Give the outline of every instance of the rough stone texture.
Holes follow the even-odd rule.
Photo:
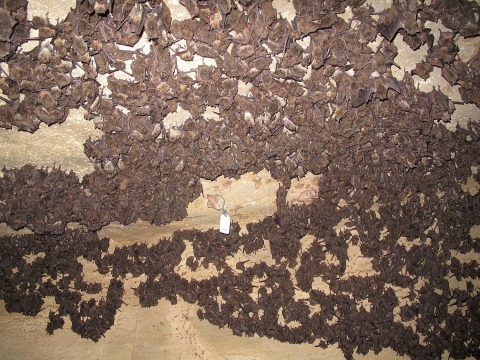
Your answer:
[[[39,167],[46,166],[50,168],[54,166],[58,166],[67,171],[71,170],[75,172],[80,180],[84,175],[94,171],[94,166],[85,155],[83,152],[83,143],[88,137],[99,138],[103,135],[100,130],[94,128],[93,122],[88,122],[83,119],[84,110],[71,110],[68,118],[61,124],[55,124],[49,127],[43,123],[34,134],[12,130],[0,129],[0,149],[2,164],[7,168],[21,167],[25,164],[29,163]]]
[[[309,344],[293,345],[263,338],[241,338],[232,335],[230,329],[220,329],[196,317],[197,306],[181,302],[174,306],[162,299],[157,307],[141,308],[132,290],[141,281],[142,277],[125,280],[125,303],[115,320],[115,326],[96,344],[70,331],[68,323],[51,337],[44,331],[49,311],[56,308],[54,300],[47,301],[42,312],[34,319],[20,314],[6,312],[3,301],[0,301],[0,351],[2,359],[66,359],[96,359],[100,358],[119,359],[267,359],[290,358],[314,359],[323,358],[344,358],[342,353],[335,345],[323,350]],[[160,238],[170,236],[175,230],[195,228],[203,230],[218,226],[219,212],[207,207],[206,195],[219,193],[224,197],[228,214],[243,227],[250,222],[260,220],[276,211],[275,197],[279,184],[265,170],[257,174],[246,174],[237,181],[221,177],[214,181],[202,181],[203,195],[189,205],[187,219],[159,227],[140,221],[127,227],[114,222],[101,230],[98,235],[111,237],[111,247],[126,245],[136,241],[154,243]],[[0,129],[0,164],[8,168],[19,167],[26,163],[31,163],[38,167],[55,165],[76,172],[80,178],[94,169],[83,151],[83,142],[89,137],[101,136],[101,132],[94,129],[93,123],[85,121],[80,111],[71,111],[68,119],[62,124],[49,127],[43,126],[33,134]],[[63,18],[76,1],[51,1],[30,0],[28,16],[49,14],[50,20]],[[395,42],[400,54],[397,58],[400,69],[392,68],[393,75],[402,79],[404,71],[410,71],[425,55],[425,48],[413,52],[397,35]],[[315,196],[317,179],[308,174],[303,180],[294,181],[286,199],[290,204],[308,201],[308,197]],[[366,276],[372,273],[370,260],[361,257],[357,246],[351,245],[345,276]],[[447,84],[436,68],[427,81],[414,77],[417,85],[425,92],[437,86],[454,101],[459,101],[458,91]],[[480,119],[480,111],[474,105],[457,105],[452,118],[451,129],[457,121],[463,127],[468,119]],[[182,257],[182,262],[176,270],[182,277],[199,279],[211,275],[215,270],[211,268],[192,274],[184,264],[192,247],[188,246]],[[460,55],[465,62],[479,51],[480,41],[476,39],[459,39]],[[267,241],[266,247],[250,257],[238,253],[228,261],[233,262],[249,259],[252,263],[271,260]],[[274,5],[284,18],[291,20],[295,13],[291,0],[274,0]],[[189,17],[188,12],[175,0],[167,0],[174,17],[180,20]],[[185,110],[179,109],[168,119],[173,127],[184,121],[188,114]],[[88,273],[88,263],[85,268],[90,280],[108,284],[109,278],[96,273]],[[366,358],[389,359],[397,357],[391,350],[384,350],[378,355],[369,354]],[[377,12],[389,6],[392,1],[378,0],[372,2]],[[15,232],[0,223],[0,236]],[[313,288],[325,289],[326,284],[316,279]],[[475,258],[475,252],[463,256],[462,261],[467,262]],[[312,239],[304,238],[302,250],[309,247]],[[477,191],[478,185],[473,179],[468,191]],[[339,223],[338,230],[344,228],[345,224]],[[455,284],[459,288],[465,284]]]
[[[241,225],[242,230],[246,231],[245,224],[252,222],[256,222],[274,213],[276,208],[276,192],[279,186],[278,181],[274,180],[267,171],[264,170],[256,174],[247,173],[238,180],[229,179],[222,176],[213,181],[201,180],[204,195],[192,202],[187,209],[188,216],[181,221],[175,221],[163,226],[155,226],[141,220],[133,224],[126,226],[116,223],[112,223],[99,231],[99,237],[108,237],[112,240],[111,245],[116,246],[128,245],[140,238],[145,242],[152,244],[156,243],[159,238],[168,237],[172,235],[175,230],[190,229],[206,230],[213,227],[218,228],[221,212],[207,207],[207,195],[220,194],[225,200],[225,208],[229,216]],[[298,191],[293,191],[291,195],[293,199]]]

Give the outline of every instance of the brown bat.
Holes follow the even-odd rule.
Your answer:
[[[399,93],[400,93],[400,89],[398,81],[394,78],[387,79],[382,76],[371,81],[369,85],[367,85],[365,89],[360,89],[357,94],[352,104],[354,108],[358,107],[363,104],[368,103],[372,94],[375,93],[378,97],[383,99],[386,98],[386,93],[388,89],[392,89]]]
[[[388,41],[392,41],[399,29],[405,29],[409,35],[413,35],[420,31],[419,30],[416,21],[416,14],[407,10],[403,9],[395,2],[390,9],[385,11],[385,13],[381,15],[377,25],[377,29],[380,34],[385,37]]]

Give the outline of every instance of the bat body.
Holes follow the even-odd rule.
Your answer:
[[[352,104],[354,108],[358,107],[366,103],[370,100],[372,94],[374,93],[381,99],[386,99],[388,89],[392,89],[400,94],[400,88],[398,82],[395,78],[390,78],[388,79],[382,76],[372,80],[371,83],[364,88],[359,90],[355,99]]]

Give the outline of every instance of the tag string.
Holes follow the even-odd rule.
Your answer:
[[[218,194],[215,194],[215,196],[217,196],[221,198],[222,200],[222,207],[220,211],[222,212],[222,215],[226,215],[227,211],[226,213],[225,204],[225,200],[222,195]]]

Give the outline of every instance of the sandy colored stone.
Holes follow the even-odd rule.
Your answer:
[[[32,233],[33,232],[28,229],[24,228],[17,231],[14,230],[5,223],[0,223],[0,236],[12,236],[17,235],[19,236]]]
[[[163,122],[165,129],[176,128],[182,126],[189,117],[191,118],[191,116],[190,112],[184,109],[179,105],[178,104],[176,112],[170,113],[163,119]]]
[[[26,317],[19,314],[9,314],[5,311],[3,301],[0,301],[0,349],[4,360],[27,359],[35,360],[46,359],[132,359],[206,359],[210,360],[231,359],[297,359],[300,353],[302,359],[317,359],[321,358],[342,359],[344,354],[335,345],[325,349],[316,348],[310,344],[293,345],[255,336],[251,338],[233,336],[230,329],[225,328],[221,329],[205,321],[200,321],[196,315],[197,307],[181,301],[174,306],[165,300],[161,300],[158,306],[150,308],[141,308],[137,299],[127,294],[123,299],[128,305],[122,307],[115,319],[115,325],[97,343],[81,338],[69,329],[70,322],[66,321],[64,329],[56,330],[54,336],[49,336],[45,330],[49,311],[55,309],[54,301],[45,305],[45,309],[34,318]],[[384,350],[379,355],[369,354],[369,359],[391,359],[396,357],[392,350]]]
[[[480,37],[465,38],[460,36],[457,41],[457,45],[461,50],[462,51],[458,54],[462,61],[467,62],[471,59],[479,52],[480,46]]]
[[[8,169],[15,168],[19,168],[28,163],[32,164],[39,168],[43,166],[51,168],[55,165],[66,171],[74,171],[81,181],[83,176],[94,171],[94,167],[92,163],[85,154],[83,144],[90,137],[94,138],[99,138],[104,134],[99,130],[95,129],[93,122],[84,120],[84,110],[75,109],[71,109],[67,118],[62,124],[55,124],[48,126],[42,123],[37,131],[33,134],[15,129],[12,130],[0,129],[0,166],[4,166]]]
[[[188,216],[181,221],[175,221],[162,226],[157,226],[141,220],[127,226],[122,225],[117,222],[113,222],[103,228],[98,233],[99,237],[109,237],[111,241],[111,247],[118,246],[130,245],[138,241],[154,245],[159,239],[172,236],[173,232],[177,230],[194,228],[203,231],[212,228],[219,228],[219,224],[221,212],[207,206],[207,195],[220,194],[225,200],[225,208],[232,221],[238,222],[244,232],[246,229],[246,224],[260,221],[265,217],[273,214],[276,210],[276,192],[279,186],[279,182],[271,177],[268,171],[264,170],[256,174],[248,172],[238,180],[226,178],[222,176],[213,181],[201,180],[203,194],[189,205],[187,209]]]
[[[318,198],[318,192],[319,188],[318,184],[320,177],[319,175],[315,175],[309,172],[302,178],[292,179],[291,186],[287,192],[286,201],[289,206],[294,205],[307,205],[311,204],[314,199]]]
[[[291,23],[293,20],[296,14],[295,7],[294,9],[293,1],[277,0],[273,0],[273,4],[272,2],[273,7],[277,10],[277,16],[280,15]]]
[[[126,293],[123,299],[125,303],[115,317],[115,325],[97,343],[81,338],[70,330],[71,325],[67,317],[64,329],[56,330],[53,337],[45,332],[49,311],[58,308],[53,298],[46,297],[44,308],[36,317],[28,317],[15,313],[10,314],[5,309],[4,302],[0,300],[0,358],[5,359],[233,359],[237,360],[270,359],[344,359],[343,354],[336,344],[326,349],[316,348],[310,344],[294,345],[255,336],[251,338],[234,336],[229,328],[220,329],[206,321],[200,321],[196,315],[197,307],[181,300],[175,305],[160,299],[159,306],[143,309],[132,291],[145,277],[134,278],[128,274],[124,284]],[[257,174],[249,173],[237,180],[221,177],[214,181],[202,180],[203,195],[190,204],[187,210],[188,216],[182,221],[156,227],[141,221],[126,227],[115,222],[103,228],[97,235],[111,237],[110,252],[117,246],[130,245],[136,241],[154,244],[162,238],[170,236],[175,230],[196,228],[202,230],[218,227],[220,212],[207,207],[206,195],[220,193],[225,199],[225,206],[233,221],[238,222],[244,232],[246,223],[258,221],[276,211],[276,192],[280,184],[265,170]],[[69,118],[61,125],[43,126],[33,134],[0,129],[0,164],[9,168],[31,163],[38,167],[60,165],[63,170],[74,170],[80,178],[93,171],[93,165],[83,152],[83,144],[88,137],[101,137],[101,131],[94,129],[93,122],[85,121],[81,110],[70,110]],[[51,22],[64,18],[70,9],[75,6],[75,0],[30,0],[28,10],[29,16],[49,14]],[[426,55],[425,47],[413,52],[398,34],[394,40],[400,54],[395,60],[401,68],[392,67],[392,73],[398,78],[403,78],[404,71],[411,71]],[[374,275],[370,259],[362,257],[359,247],[349,244],[346,276],[365,276]],[[318,177],[308,174],[302,179],[294,179],[286,200],[291,205],[299,201],[306,190],[311,195],[318,190]],[[242,250],[227,258],[227,264],[234,268],[237,261],[246,261],[246,268],[263,260],[269,265],[273,264],[268,240],[264,242],[264,247],[253,254],[244,254]],[[213,266],[193,272],[184,264],[193,251],[191,243],[185,240],[186,248],[175,271],[186,279],[210,278],[218,270]],[[426,82],[414,76],[416,84],[425,92],[437,86],[453,100],[458,101],[458,90],[446,83],[436,68]],[[464,124],[466,118],[479,119],[478,108],[467,105],[457,105],[451,121]],[[480,43],[479,39],[459,39],[460,57],[466,62],[477,53]],[[110,277],[99,274],[92,263],[80,258],[87,280],[108,285]],[[273,5],[281,16],[291,22],[295,15],[293,1],[274,0]],[[172,13],[172,18],[180,21],[191,17],[187,10],[176,0],[164,0]],[[188,111],[179,108],[164,120],[165,127],[181,125],[190,115]],[[354,354],[354,359],[393,359],[399,357],[390,349],[385,349],[378,356],[371,352],[365,357]],[[329,285],[317,276],[312,288],[330,293]],[[370,1],[377,12],[390,7],[391,0]],[[0,235],[25,234],[27,230],[16,232],[4,224],[0,224]],[[302,252],[306,251],[315,238],[307,235],[302,241]],[[251,84],[239,82],[239,94],[246,95]],[[459,257],[463,263],[479,257],[469,253]],[[452,287],[465,288],[466,281],[457,282],[449,278]],[[406,296],[405,289],[392,287],[400,299]],[[194,63],[184,62],[184,72],[196,67]],[[295,299],[308,298],[308,294],[296,291]],[[380,35],[370,46],[375,50],[382,39]],[[473,227],[471,236],[480,236],[480,227]],[[423,286],[425,279],[420,279],[415,286],[416,291]],[[369,310],[369,303],[367,299],[360,305]],[[338,231],[345,229],[345,221],[337,226]],[[372,209],[378,215],[379,204],[375,203]],[[203,117],[213,116],[213,109]],[[29,46],[36,46],[38,42],[30,42]],[[254,283],[260,284],[261,279],[254,279]],[[328,261],[333,263],[337,260],[329,257]],[[407,300],[403,299],[401,305],[407,304]],[[479,184],[470,184],[471,189]],[[288,269],[293,274],[296,269]]]
[[[191,18],[191,17],[188,11],[184,6],[180,4],[178,0],[166,0],[164,1],[170,10],[171,11],[172,21],[174,20],[181,21],[186,20]]]
[[[478,121],[480,118],[480,109],[474,104],[456,104],[454,113],[451,116],[451,122],[447,123],[446,126],[450,131],[455,131],[457,124],[463,128],[467,128],[468,122],[471,121]]]

